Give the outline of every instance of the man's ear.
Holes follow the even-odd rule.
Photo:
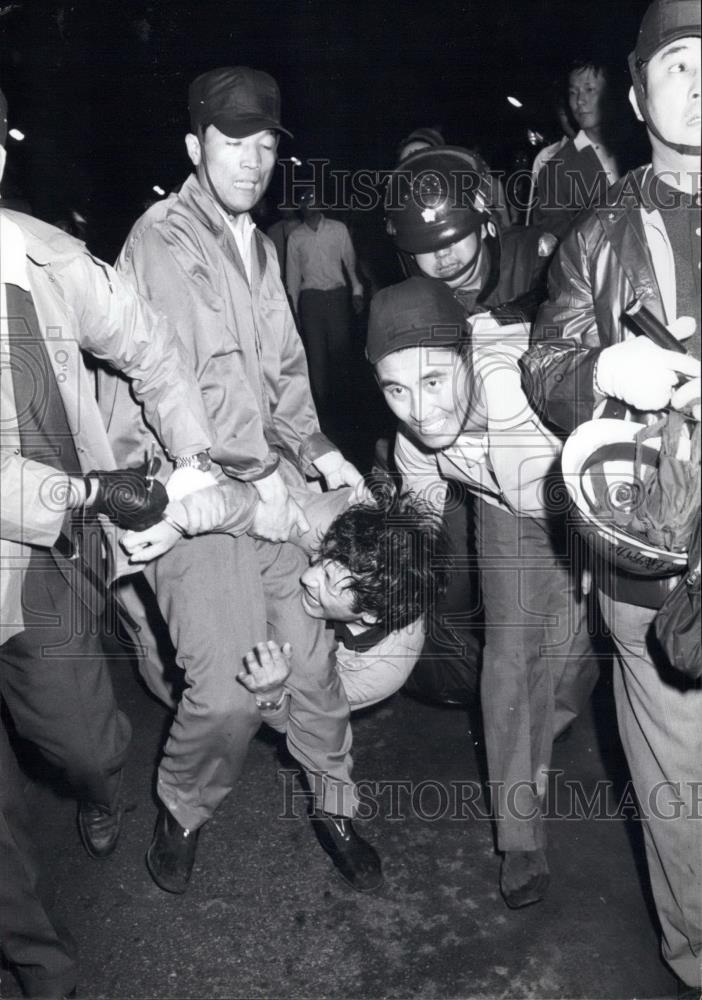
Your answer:
[[[631,105],[637,118],[640,122],[644,122],[644,118],[640,110],[634,87],[632,86],[629,90],[628,98]]]
[[[202,158],[202,150],[200,140],[197,136],[191,133],[188,133],[185,138],[186,149],[189,157],[194,166],[196,167],[200,165]]]
[[[372,613],[366,613],[364,612],[361,617],[363,624],[370,628],[378,623],[378,616]]]
[[[0,181],[3,175],[5,166],[6,158],[6,149],[2,146],[0,146]]]

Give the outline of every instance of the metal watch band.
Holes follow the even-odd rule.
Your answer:
[[[256,704],[259,709],[263,711],[275,711],[282,707],[288,692],[285,690],[277,702],[269,701],[256,698]]]
[[[204,451],[193,455],[177,457],[174,464],[176,469],[181,468],[195,468],[201,471],[207,471],[211,470],[212,462],[208,451]]]

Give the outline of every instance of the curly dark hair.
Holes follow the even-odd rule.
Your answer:
[[[446,588],[449,560],[448,540],[441,516],[431,505],[411,492],[400,496],[377,498],[377,505],[353,504],[334,520],[323,537],[314,558],[315,562],[330,560],[345,566],[354,582],[350,586],[354,599],[353,612],[375,615],[378,624],[391,631],[405,627],[424,613],[435,596]]]

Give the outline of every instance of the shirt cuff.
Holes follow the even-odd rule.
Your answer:
[[[340,450],[320,431],[312,434],[301,444],[298,455],[301,467],[305,475],[311,478],[319,478],[319,472],[314,465],[316,459],[333,451]]]
[[[260,461],[257,468],[252,471],[240,468],[236,468],[231,465],[221,463],[215,456],[211,455],[213,461],[219,464],[224,474],[230,478],[239,480],[243,482],[255,482],[264,479],[277,470],[281,458],[273,452],[269,452],[265,459]]]

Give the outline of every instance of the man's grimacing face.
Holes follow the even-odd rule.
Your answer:
[[[445,347],[409,347],[389,354],[375,364],[376,377],[388,405],[395,415],[424,446],[433,450],[441,450],[453,444],[463,429],[470,404],[471,375],[464,359],[457,350]]]
[[[646,65],[646,101],[648,111],[654,124],[662,136],[670,142],[693,146],[699,145],[701,121],[700,73],[701,55],[701,41],[699,37],[687,37],[674,40],[654,54]],[[629,95],[637,115],[641,117],[632,91]],[[660,142],[652,136],[654,143]]]
[[[230,211],[235,214],[250,211],[262,197],[270,182],[276,161],[278,140],[276,133],[270,130],[260,131],[243,138],[230,138],[213,125],[208,125],[204,137],[204,149],[209,175],[218,195]],[[190,134],[185,138],[189,156],[195,166],[201,183],[207,188],[207,180],[204,169],[201,143],[197,136]]]
[[[353,578],[349,573],[348,568],[333,559],[312,561],[301,577],[303,607],[307,614],[314,618],[347,623],[362,623],[363,615],[354,609],[355,597],[353,590]],[[369,621],[364,624],[373,624]]]

